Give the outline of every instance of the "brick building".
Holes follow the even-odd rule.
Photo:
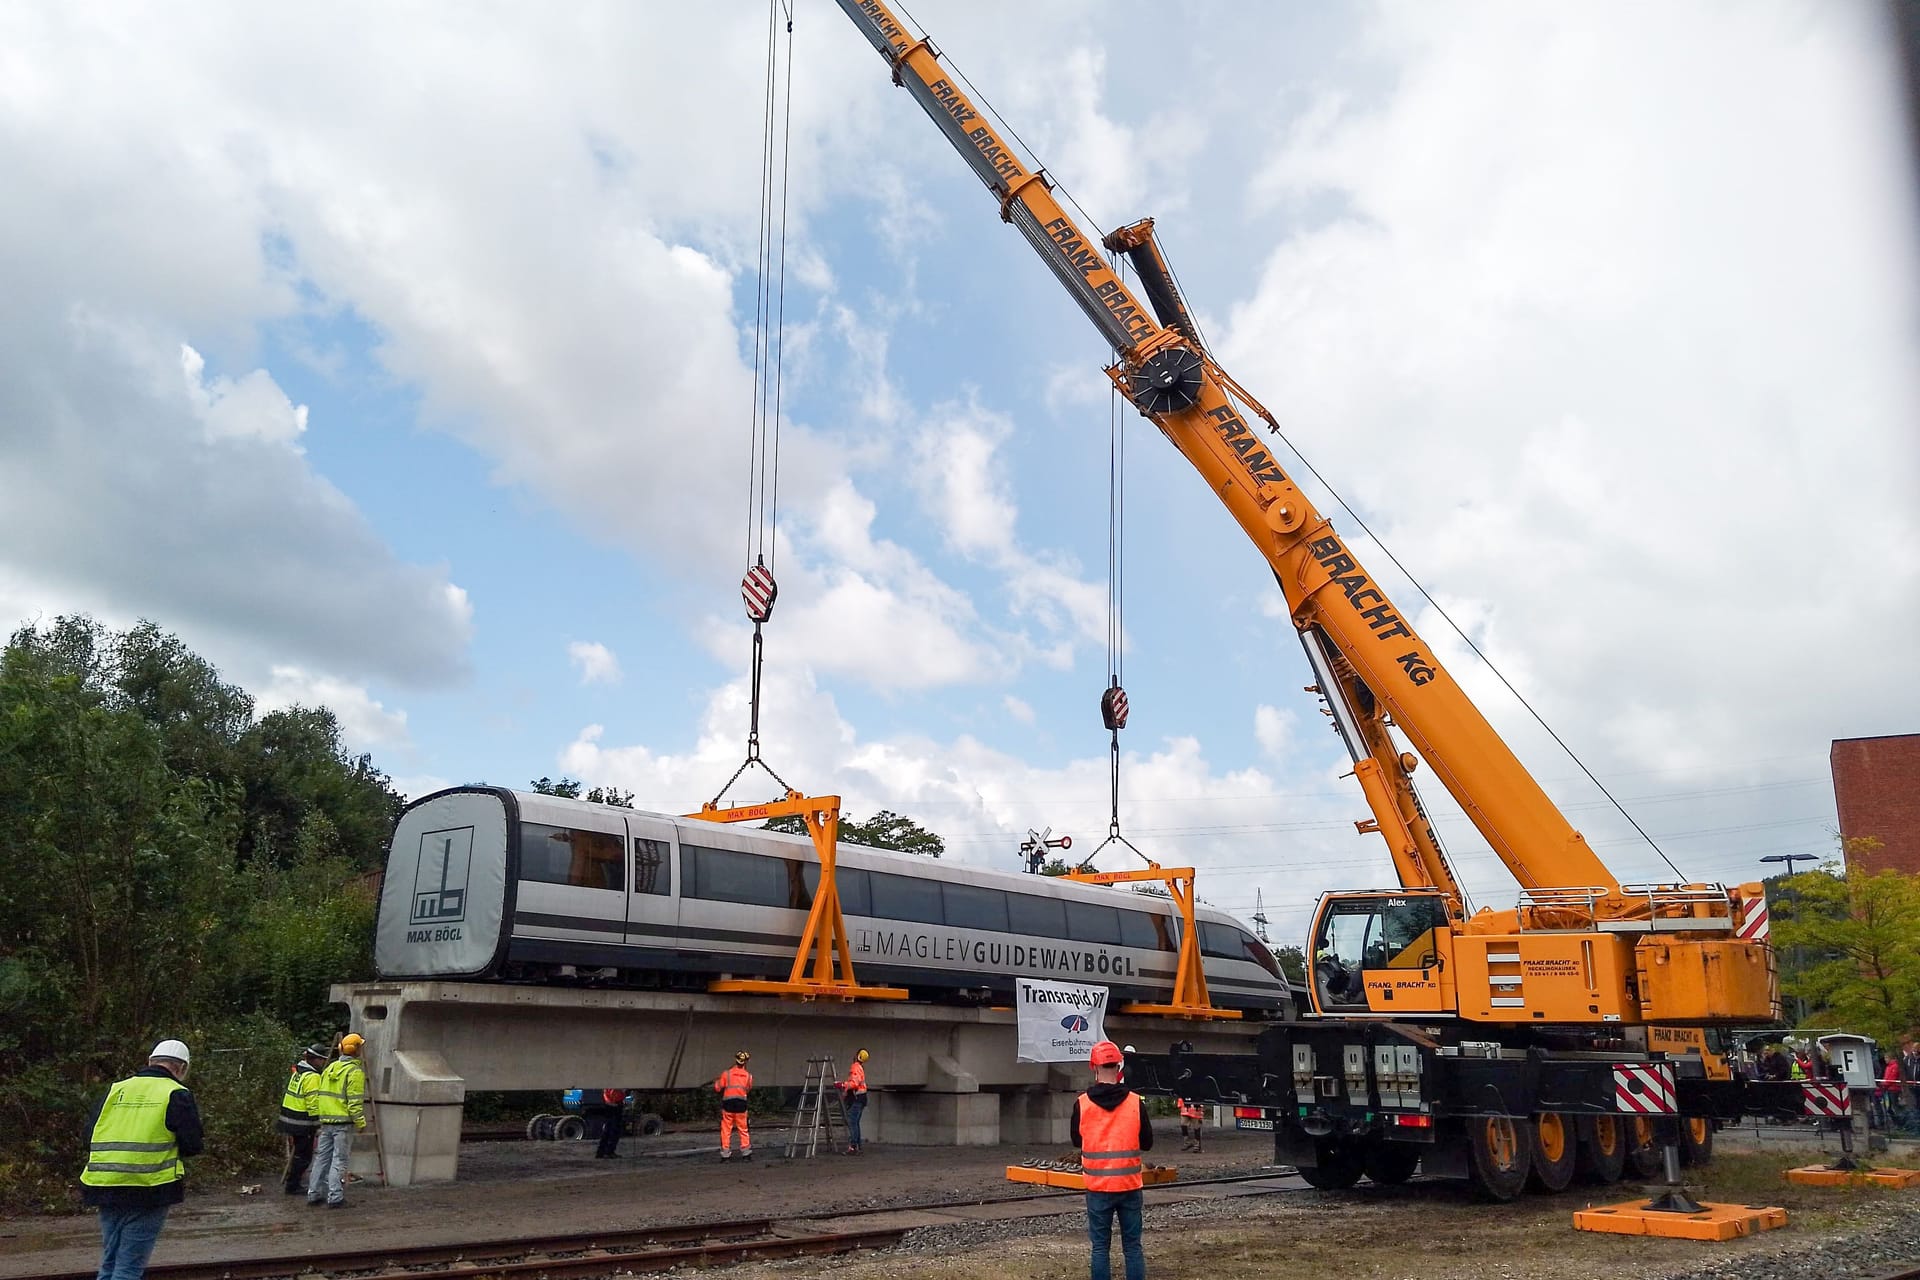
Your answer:
[[[1848,851],[1847,867],[1871,873],[1889,868],[1920,875],[1920,733],[1892,736],[1833,740],[1830,762],[1843,841],[1872,836],[1883,847],[1861,858]]]

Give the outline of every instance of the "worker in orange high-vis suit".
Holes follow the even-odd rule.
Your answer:
[[[1202,1150],[1201,1140],[1204,1121],[1204,1110],[1198,1102],[1185,1098],[1177,1098],[1182,1138],[1182,1150],[1198,1153]]]
[[[847,1154],[859,1155],[863,1149],[861,1120],[867,1101],[866,1064],[870,1056],[868,1050],[864,1048],[858,1050],[850,1064],[847,1078],[835,1083],[842,1093],[849,1130],[849,1143]]]
[[[731,1137],[737,1131],[740,1141],[740,1154],[743,1159],[751,1159],[752,1153],[748,1119],[748,1093],[753,1085],[753,1078],[746,1066],[750,1056],[745,1050],[735,1054],[734,1064],[721,1073],[714,1083],[714,1090],[721,1095],[721,1160],[731,1159]]]
[[[1122,1054],[1117,1044],[1104,1040],[1094,1044],[1089,1058],[1096,1082],[1078,1098],[1070,1123],[1071,1137],[1082,1153],[1091,1257],[1090,1280],[1111,1280],[1110,1247],[1113,1219],[1119,1220],[1126,1280],[1145,1280],[1146,1271],[1142,1247],[1143,1157],[1152,1146],[1153,1135],[1144,1100],[1121,1083]]]

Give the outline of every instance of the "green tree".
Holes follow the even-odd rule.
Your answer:
[[[537,793],[618,807],[633,808],[634,793],[610,786],[596,786],[582,794],[583,782],[564,777],[556,781],[544,776],[530,783],[533,790]]]
[[[343,1020],[326,999],[329,983],[371,977],[372,883],[400,801],[368,757],[347,755],[330,711],[295,707],[253,720],[253,700],[173,637],[146,621],[118,634],[87,618],[62,618],[15,632],[0,657],[0,899],[0,1162],[0,1202],[57,1203],[68,1197],[86,1109],[105,1083],[126,1073],[157,1038],[178,1035],[196,1048],[196,1091],[213,1101],[211,1173],[224,1174],[271,1156],[276,1140],[260,1120],[284,1055]]]
[[[1040,869],[1040,874],[1044,876],[1057,877],[1066,875],[1073,869],[1065,858],[1059,856],[1055,856],[1047,859]]]
[[[910,819],[884,808],[864,822],[843,815],[838,828],[839,843],[887,849],[939,858],[945,850],[945,839]],[[807,833],[803,819],[795,816],[770,819],[765,825],[765,829],[803,835]]]
[[[1304,949],[1297,945],[1285,945],[1270,948],[1283,973],[1291,983],[1304,986],[1306,979],[1305,956]]]
[[[1873,874],[1842,874],[1836,865],[1789,878],[1796,906],[1792,914],[1774,917],[1775,945],[1798,950],[1805,959],[1785,983],[1788,994],[1804,999],[1811,1008],[1810,1021],[1842,1026],[1891,1044],[1920,1022],[1920,877],[1889,870]]]

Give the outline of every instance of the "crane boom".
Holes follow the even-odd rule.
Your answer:
[[[1351,705],[1362,733],[1350,745],[1370,808],[1405,883],[1444,890],[1458,915],[1459,891],[1410,785],[1410,766],[1387,734],[1388,721],[1399,728],[1524,889],[1593,889],[1602,902],[1619,902],[1619,883],[1530,775],[1398,609],[1262,442],[1249,416],[1274,422],[1205,352],[1152,242],[1150,222],[1115,233],[1104,244],[1133,258],[1153,307],[1136,297],[1101,253],[1103,242],[1088,235],[1057,202],[1044,172],[1028,166],[971,97],[946,74],[930,41],[910,33],[882,0],[837,1],[1000,204],[1002,218],[1016,226],[1116,353],[1108,376],[1187,458],[1271,565],[1297,627],[1333,669],[1320,692]]]

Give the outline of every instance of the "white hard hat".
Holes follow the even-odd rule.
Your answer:
[[[156,1044],[149,1056],[151,1058],[163,1058],[174,1059],[184,1063],[190,1063],[190,1051],[184,1042],[174,1039],[167,1039]]]

